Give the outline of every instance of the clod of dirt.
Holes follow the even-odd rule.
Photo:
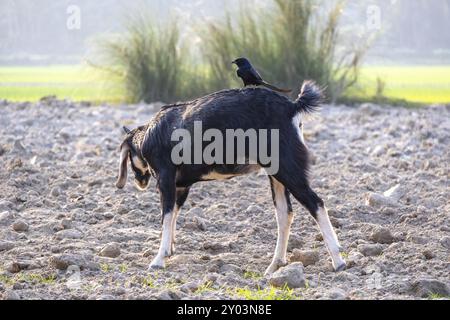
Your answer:
[[[305,267],[316,264],[320,259],[319,252],[310,250],[311,251],[303,251],[298,249],[294,249],[292,255],[290,259],[291,262],[301,262]]]
[[[365,256],[369,257],[380,256],[383,251],[383,246],[379,244],[363,244],[358,246],[358,251],[359,251]]]
[[[55,234],[56,238],[56,239],[60,240],[67,239],[79,239],[83,238],[83,233],[80,232],[80,231],[72,229],[68,229],[70,230],[64,230],[60,231]]]
[[[373,207],[383,208],[388,207],[396,207],[400,205],[397,202],[390,198],[380,194],[376,193],[369,193],[366,197],[366,205]]]
[[[112,244],[107,244],[106,246],[102,248],[99,254],[100,256],[112,258],[117,258],[121,253],[120,247],[115,243],[110,243]]]
[[[6,241],[0,241],[0,252],[3,251],[8,251],[14,248],[15,246],[16,245],[12,242]]]
[[[10,300],[12,301],[17,300],[21,300],[19,295],[16,291],[12,290],[7,290],[4,294],[4,300]]]
[[[304,288],[306,285],[306,280],[305,278],[303,264],[299,262],[296,262],[285,267],[281,268],[277,271],[270,277],[269,282],[272,286],[276,287],[281,288],[287,287],[292,289],[299,288]]]
[[[413,282],[411,286],[410,292],[415,296],[423,298],[427,298],[434,294],[439,296],[446,297],[450,296],[450,288],[448,284],[434,279],[420,279]]]
[[[374,231],[372,232],[370,236],[370,240],[376,243],[385,244],[390,244],[394,242],[395,240],[394,236],[391,233],[389,229],[382,227],[376,227]]]
[[[29,226],[26,222],[22,220],[19,220],[12,224],[12,229],[17,232],[25,232],[29,230]]]
[[[6,270],[7,271],[11,273],[17,273],[21,271],[21,268],[19,263],[15,262],[11,262],[7,264],[5,268]]]

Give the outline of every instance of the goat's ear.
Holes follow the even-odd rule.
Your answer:
[[[127,181],[127,166],[128,158],[130,150],[128,144],[127,145],[126,143],[122,145],[121,150],[119,173],[118,179],[116,183],[116,187],[122,190],[125,186]]]
[[[126,134],[130,134],[131,132],[132,131],[125,126],[123,126],[123,129]]]

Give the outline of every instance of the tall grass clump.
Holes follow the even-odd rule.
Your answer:
[[[273,0],[273,8],[268,9],[258,9],[244,5],[237,14],[228,14],[224,22],[212,22],[207,25],[205,32],[199,33],[203,41],[205,58],[212,70],[210,83],[213,88],[217,89],[237,84],[235,74],[230,71],[230,59],[235,57],[244,56],[248,57],[261,72],[265,79],[278,85],[295,89],[294,95],[298,93],[300,83],[305,79],[312,79],[326,87],[330,98],[333,102],[349,87],[357,81],[358,71],[365,47],[346,50],[338,31],[338,26],[341,14],[345,1],[336,1],[330,10],[325,8],[324,1],[315,2],[307,0]]]
[[[95,60],[101,63],[91,62],[92,65],[106,72],[108,76],[113,76],[123,85],[127,101],[132,102],[144,101],[148,103],[156,101],[169,101],[180,96],[179,87],[183,71],[182,64],[182,49],[180,45],[180,33],[178,25],[173,22],[158,26],[151,17],[143,11],[137,11],[125,17],[124,29],[122,33],[96,40]]]

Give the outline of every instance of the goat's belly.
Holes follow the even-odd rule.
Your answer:
[[[214,170],[202,176],[201,179],[203,181],[226,180],[232,179],[232,178],[249,174],[255,172],[257,172],[262,168],[258,165],[248,165],[244,166],[237,166],[222,168],[219,170]]]

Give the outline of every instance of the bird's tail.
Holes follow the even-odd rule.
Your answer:
[[[277,92],[284,93],[289,93],[293,91],[289,89],[282,89],[274,86],[264,81],[263,80],[262,85],[265,87]]]
[[[304,81],[302,86],[301,91],[297,99],[294,103],[296,105],[298,112],[311,113],[316,111],[319,107],[322,102],[323,102],[324,98],[323,90],[312,81]]]

